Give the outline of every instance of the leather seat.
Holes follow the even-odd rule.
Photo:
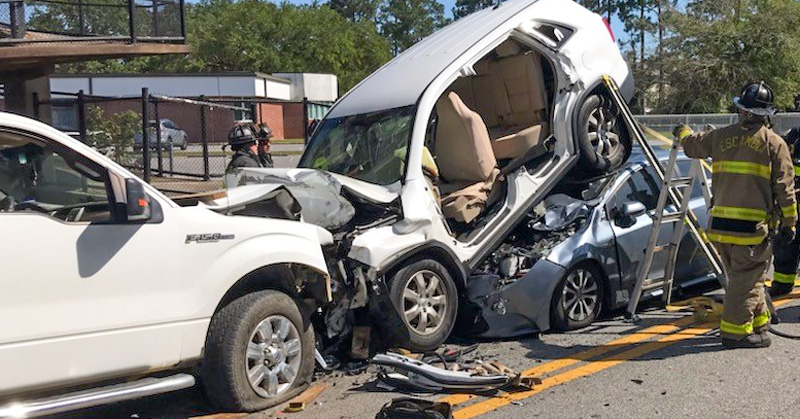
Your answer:
[[[486,125],[480,115],[467,107],[458,95],[452,91],[441,97],[436,106],[438,117],[436,132],[435,152],[441,180],[440,187],[443,197],[441,201],[442,211],[445,217],[466,223],[472,222],[484,209],[497,179],[499,172]]]

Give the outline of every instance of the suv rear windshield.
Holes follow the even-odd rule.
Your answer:
[[[415,105],[387,110],[324,120],[311,140],[297,167],[319,169],[351,177],[374,184],[389,185],[400,180],[404,172],[406,153],[412,130]]]

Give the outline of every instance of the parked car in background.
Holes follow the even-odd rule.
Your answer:
[[[168,119],[161,119],[159,125],[161,132],[161,149],[179,148],[185,151],[188,147],[188,134],[176,124],[172,121]],[[157,148],[158,140],[156,133],[156,121],[152,119],[149,123],[150,129],[148,136],[148,142],[151,148]],[[134,135],[134,150],[141,150],[143,140],[141,132]]]
[[[243,169],[226,180],[226,185],[283,184],[298,194],[305,220],[326,227],[339,241],[331,257],[338,268],[332,274],[343,299],[340,306],[364,307],[368,292],[370,308],[381,305],[374,300],[389,295],[399,319],[382,328],[408,337],[398,344],[423,353],[439,346],[453,329],[466,289],[484,263],[569,172],[590,178],[622,168],[631,153],[632,143],[628,130],[603,85],[603,75],[613,77],[627,101],[633,96],[633,78],[606,21],[600,16],[569,0],[516,0],[479,11],[457,21],[419,42],[366,78],[335,104],[315,131],[297,169]]]
[[[478,270],[486,273],[470,281],[467,292],[471,303],[462,314],[473,329],[469,333],[489,337],[505,337],[546,330],[573,330],[588,326],[603,312],[625,306],[635,284],[637,269],[645,255],[644,249],[649,237],[662,184],[644,156],[637,153],[625,169],[587,185],[561,185],[509,237]],[[674,286],[680,290],[716,280],[710,265],[687,230],[681,242]],[[708,211],[701,187],[694,185],[690,206],[704,227],[708,221]],[[664,276],[668,251],[655,252],[652,273],[654,277]],[[678,160],[678,176],[688,176],[692,160],[684,156]],[[671,238],[675,224],[662,226],[660,242],[668,242]],[[658,157],[665,163],[669,153],[662,151]],[[662,289],[651,291],[647,296],[661,295]],[[668,206],[667,211],[676,211],[675,206]]]
[[[197,196],[177,203],[94,149],[41,122],[0,111],[0,231],[5,239],[0,242],[3,272],[0,279],[0,417],[33,417],[189,387],[200,376],[210,398],[223,410],[256,411],[280,403],[298,394],[313,377],[315,342],[313,327],[304,319],[329,302],[330,281],[321,245],[334,242],[329,232],[301,221],[289,212],[282,220],[229,215],[226,197],[210,194],[203,203]],[[278,188],[269,192],[283,202],[292,201]],[[262,209],[271,205],[262,199]]]

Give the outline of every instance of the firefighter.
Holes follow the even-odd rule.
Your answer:
[[[271,152],[271,140],[274,136],[266,123],[261,123],[256,125],[256,135],[258,142],[258,156],[261,167],[270,168],[274,167],[274,163]]]
[[[773,221],[778,221],[780,228],[776,238],[776,243],[788,243],[794,239],[797,217],[792,160],[786,142],[770,128],[770,117],[777,112],[773,104],[774,93],[764,82],[748,84],[732,102],[739,110],[739,123],[706,133],[694,134],[687,125],[678,125],[673,132],[682,145],[687,156],[700,159],[713,158],[713,179],[712,185],[714,201],[711,210],[711,220],[707,234],[710,241],[714,242],[725,268],[729,283],[727,287],[720,329],[722,343],[725,348],[755,348],[768,347],[771,343],[767,333],[770,323],[770,315],[765,299],[764,282],[772,254],[771,243],[767,238]]]
[[[800,265],[800,236],[796,236],[794,240],[784,245],[776,245],[774,251],[774,273],[772,286],[769,290],[771,297],[777,297],[787,295],[793,290],[795,279],[797,275],[798,265]],[[784,138],[792,155],[795,177],[795,186],[798,187],[798,179],[800,179],[800,128],[794,128],[787,133]],[[796,199],[798,199],[800,194],[796,193]]]
[[[257,132],[257,128],[250,122],[239,122],[229,131],[228,138],[228,144],[234,152],[232,159],[227,168],[226,172],[231,172],[236,169],[246,167],[252,167],[254,168],[263,167],[259,155]]]

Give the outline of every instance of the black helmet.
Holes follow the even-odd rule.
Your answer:
[[[768,116],[773,115],[778,111],[774,104],[774,94],[772,89],[762,81],[759,82],[749,84],[743,88],[741,94],[733,99],[733,103],[740,109],[749,113],[760,116]]]
[[[256,130],[252,123],[238,123],[229,131],[228,138],[228,143],[232,146],[240,146],[256,142]]]
[[[261,123],[257,125],[257,137],[260,139],[269,139],[273,137],[275,137],[274,136],[271,131],[267,124],[263,123]]]

